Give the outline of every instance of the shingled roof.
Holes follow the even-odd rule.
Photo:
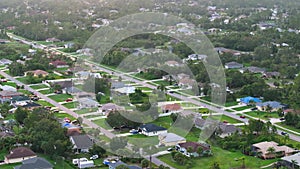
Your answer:
[[[27,157],[36,156],[36,152],[35,154],[31,149],[24,147],[19,147],[17,148],[16,148],[12,150],[11,150],[10,154],[6,156],[7,159],[11,159],[20,158]]]

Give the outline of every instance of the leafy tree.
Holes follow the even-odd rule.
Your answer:
[[[149,161],[145,159],[144,158],[141,162],[142,168],[147,168],[149,165]]]
[[[212,166],[211,165],[211,169],[221,169],[219,163],[218,162],[214,162]]]
[[[8,114],[11,107],[8,103],[3,103],[5,104],[1,104],[0,107],[0,114],[5,118]]]
[[[99,157],[103,157],[103,156],[106,152],[107,151],[100,146],[96,144],[92,145],[94,146],[89,150],[90,155],[95,155],[95,154],[99,156]]]
[[[125,148],[125,145],[126,147],[128,141],[126,137],[115,137],[111,140],[110,145],[110,147],[112,151],[117,151],[117,150]]]
[[[23,124],[25,119],[28,117],[28,111],[20,107],[18,107],[15,112],[14,115],[16,120],[19,124]]]

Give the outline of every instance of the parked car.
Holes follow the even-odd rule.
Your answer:
[[[283,136],[288,135],[288,133],[283,131],[282,130],[281,135],[285,135]]]
[[[224,120],[223,123],[228,123],[228,121]]]
[[[280,118],[281,121],[285,120],[285,118]]]
[[[90,160],[94,160],[99,158],[99,156],[98,155],[94,155],[90,157]]]
[[[175,149],[173,148],[168,148],[167,151],[173,151]]]
[[[71,98],[69,98],[64,101],[68,102],[72,102],[74,100]]]
[[[241,115],[240,118],[244,119],[247,118],[243,115]]]
[[[258,109],[255,107],[250,109],[253,111]]]

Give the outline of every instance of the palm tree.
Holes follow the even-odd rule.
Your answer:
[[[267,150],[268,154],[270,154],[274,155],[276,151],[274,147],[269,147]]]
[[[212,169],[220,169],[219,163],[218,162],[214,162],[211,168]]]
[[[292,169],[295,169],[295,166],[298,164],[296,160],[291,160],[292,165]]]

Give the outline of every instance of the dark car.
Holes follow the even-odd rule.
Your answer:
[[[251,111],[256,110],[258,109],[255,107],[250,109],[253,110]]]
[[[243,115],[241,115],[240,118],[244,119],[247,118]]]
[[[281,135],[285,135],[283,136],[288,135],[288,133],[283,131],[282,130]]]

